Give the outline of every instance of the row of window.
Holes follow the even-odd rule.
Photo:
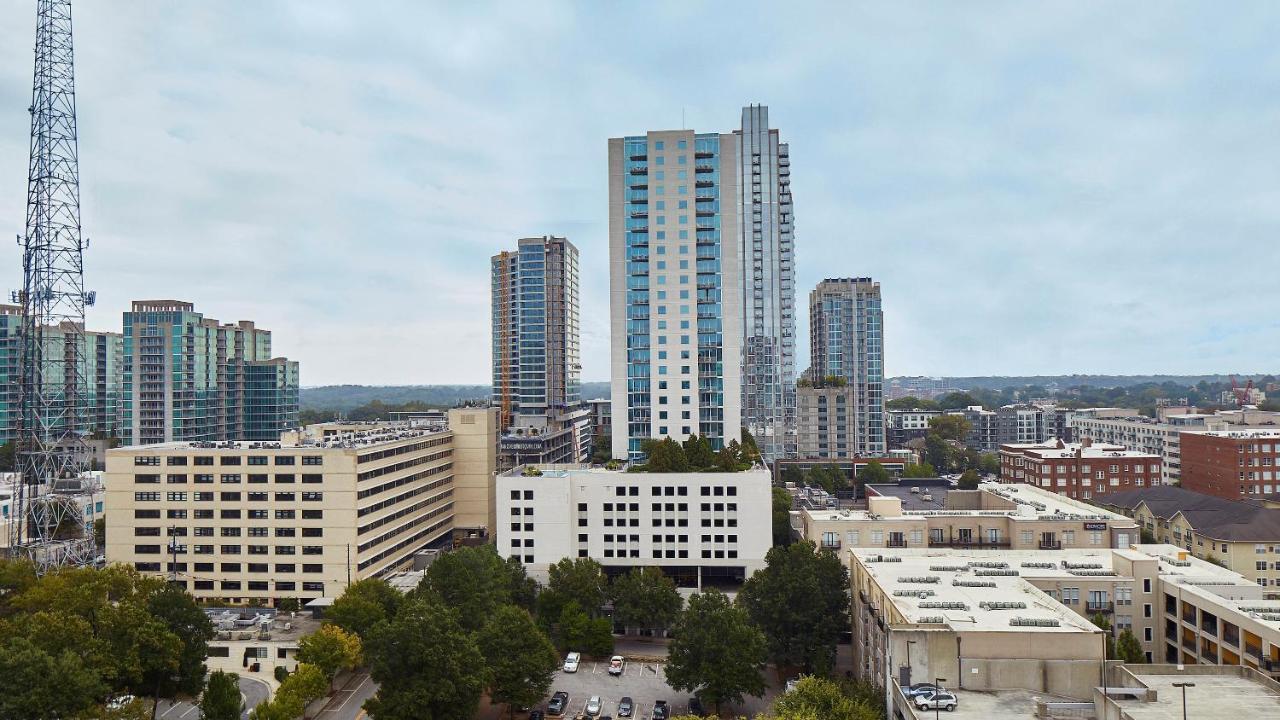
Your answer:
[[[217,563],[218,571],[226,573],[237,573],[241,572],[256,573],[262,573],[293,574],[298,572],[298,566],[292,563],[284,564],[278,563],[272,566],[266,563]],[[139,562],[134,564],[139,571],[161,572],[161,564],[157,562]],[[170,562],[164,564],[164,571],[186,573],[190,564],[183,562],[176,563]],[[215,563],[196,562],[191,565],[196,573],[209,572],[214,572]],[[301,573],[315,574],[323,572],[323,564],[301,564]]]
[[[207,544],[197,544],[191,546],[191,554],[202,555],[220,554],[225,555],[240,555],[242,550],[247,548],[248,552],[243,554],[260,555],[274,554],[279,555],[296,555],[298,546],[236,545],[224,545],[218,546]],[[187,545],[176,545],[164,546],[157,544],[137,544],[134,549],[135,554],[161,554],[168,553],[185,554],[187,550]],[[302,555],[322,555],[324,550],[324,546],[302,546]]]
[[[134,519],[157,519],[161,517],[160,509],[139,509],[134,510]],[[276,519],[294,519],[298,517],[298,511],[290,509],[277,509],[272,513]],[[188,509],[167,509],[165,517],[169,519],[188,519]],[[213,519],[215,514],[213,509],[195,509],[189,512],[196,519]],[[252,509],[247,511],[245,516],[249,519],[267,519],[269,511],[265,509]],[[222,509],[219,516],[224,519],[241,519],[241,511],[237,509]],[[301,511],[301,519],[323,519],[323,510],[305,510]]]
[[[227,455],[221,456],[218,465],[227,466],[236,466],[241,465],[242,456],[246,460],[245,464],[251,466],[265,466],[269,464],[269,456],[251,456]],[[134,466],[161,466],[160,456],[134,456]],[[166,466],[188,466],[188,457],[175,455],[166,457]],[[274,465],[279,466],[290,466],[296,464],[296,456],[279,455],[274,457]],[[197,466],[211,466],[215,464],[213,456],[194,456],[191,464]],[[301,456],[301,465],[323,465],[323,456]]]
[[[142,491],[133,493],[135,502],[160,502],[160,491]],[[198,502],[211,502],[215,500],[215,493],[210,491],[198,491],[190,493],[192,500]],[[185,502],[188,497],[187,491],[173,491],[165,493],[166,501],[171,502]],[[300,492],[301,500],[307,502],[318,502],[323,500],[323,492],[318,491]],[[221,492],[218,499],[222,502],[241,502],[242,493],[237,492]],[[291,502],[295,500],[299,494],[292,492],[278,492],[274,493],[274,501],[279,502],[287,501]],[[257,502],[265,502],[269,499],[266,492],[249,492],[247,500]]]
[[[294,474],[278,474],[271,476],[264,474],[250,474],[246,476],[236,473],[220,474],[220,483],[225,484],[240,484],[244,476],[249,484],[264,484],[268,482],[269,477],[277,484],[293,484],[298,476]],[[210,474],[196,474],[189,476],[185,474],[166,474],[165,479],[166,484],[186,484],[190,481],[196,484],[213,484],[215,475]],[[160,484],[160,474],[134,474],[134,484]],[[303,473],[300,481],[305,484],[317,484],[323,482],[323,475],[318,473]]]
[[[224,537],[240,537],[243,530],[248,537],[267,537],[271,535],[272,528],[262,527],[251,527],[247,528],[233,527],[222,527],[219,534]],[[180,527],[169,527],[167,535],[174,537],[186,537],[189,529],[194,537],[212,537],[215,533],[215,527],[199,526],[194,528]],[[162,535],[163,528],[156,526],[141,526],[135,528],[135,536],[142,537],[158,537]],[[295,537],[299,528],[289,527],[274,528],[274,537]],[[323,527],[303,527],[301,531],[301,537],[323,537]]]

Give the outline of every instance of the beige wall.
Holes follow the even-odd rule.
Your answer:
[[[449,426],[454,435],[454,526],[460,529],[484,528],[489,532],[491,541],[496,528],[495,507],[495,483],[497,434],[499,430],[498,408],[457,408],[449,411]]]

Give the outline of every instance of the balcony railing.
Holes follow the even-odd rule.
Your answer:
[[[1062,550],[1062,541],[1057,541],[1041,540],[1038,545],[1040,550]]]
[[[930,539],[928,542],[929,547],[950,548],[983,548],[998,549],[1011,547],[1011,541],[1003,539],[999,540],[994,540],[971,539],[967,540],[961,539]]]
[[[1086,612],[1090,614],[1097,613],[1110,614],[1114,612],[1114,603],[1107,601],[1109,602],[1086,602]]]
[[[885,547],[890,548],[904,548],[908,547],[908,542],[904,539],[897,540],[891,539],[885,542]]]
[[[841,540],[835,540],[833,541],[823,541],[821,544],[821,549],[836,550],[840,549],[841,545]]]

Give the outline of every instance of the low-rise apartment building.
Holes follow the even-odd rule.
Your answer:
[[[200,598],[259,603],[338,596],[352,581],[389,574],[409,564],[415,551],[449,543],[459,515],[456,504],[462,497],[488,496],[494,470],[493,440],[497,422],[496,409],[462,408],[449,411],[449,426],[388,423],[314,425],[301,432],[283,433],[280,442],[174,442],[116,448],[106,454],[106,560],[167,577]],[[472,507],[467,523],[489,515]]]
[[[1274,592],[1280,594],[1280,557],[1276,554],[1280,544],[1280,508],[1252,500],[1229,500],[1176,487],[1162,485],[1108,495],[1098,503],[1107,509],[1132,517],[1156,542],[1183,547],[1195,556],[1224,566],[1261,586],[1277,588]]]
[[[999,453],[1002,483],[1029,483],[1076,499],[1091,500],[1112,493],[1161,483],[1161,457],[1146,452],[1126,450],[1123,446],[1088,442],[1070,444],[1057,440],[1044,443],[1022,443],[1001,445]]]
[[[1229,430],[1184,432],[1181,437],[1182,473],[1182,488],[1229,499],[1280,493],[1280,428],[1250,428]]]
[[[955,490],[933,485],[914,485],[904,478],[899,485],[867,485],[867,509],[798,510],[799,535],[821,547],[834,550],[888,548],[976,548],[1026,550],[1053,549],[1096,549],[1126,547],[1139,540],[1137,524],[1130,518],[1033,486],[982,483],[977,490]]]
[[[1131,629],[1150,663],[1243,666],[1275,678],[1280,672],[1280,601],[1272,600],[1266,590],[1231,571],[1192,557],[1179,547],[1157,544],[1118,549],[1006,552],[974,550],[857,549],[850,552],[855,668],[881,685],[892,679],[901,685],[944,677],[948,685],[967,690],[1024,689],[1082,699],[1093,698],[1104,647],[1103,634],[1087,618],[1102,613],[1116,633]]]
[[[1135,410],[1112,408],[1091,408],[1073,411],[1068,420],[1076,440],[1089,440],[1097,444],[1114,444],[1160,456],[1162,461],[1161,480],[1164,484],[1176,484],[1181,478],[1180,433],[1190,430],[1225,429],[1229,421],[1216,415],[1191,412],[1172,413],[1163,408],[1159,417],[1142,416]]]
[[[532,576],[545,580],[549,567],[564,558],[590,558],[598,561],[611,576],[644,566],[659,566],[682,587],[700,587],[704,580],[740,582],[762,566],[773,538],[765,531],[771,524],[771,487],[769,471],[759,468],[733,473],[647,473],[574,465],[557,466],[523,466],[501,474],[496,478],[497,520],[496,542],[499,554],[520,560]]]
[[[901,448],[906,446],[909,441],[924,438],[928,433],[930,419],[942,415],[942,411],[917,409],[903,410],[891,410],[886,410],[886,435],[889,448]]]

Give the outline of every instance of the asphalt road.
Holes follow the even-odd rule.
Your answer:
[[[268,699],[270,692],[269,686],[263,681],[253,678],[241,676],[238,680],[245,709],[242,715],[242,720],[247,720],[249,711],[258,704]],[[156,717],[160,720],[200,720],[201,715],[197,706],[190,701],[179,701],[175,703],[170,703],[165,700],[161,700],[157,708]]]
[[[358,673],[347,680],[340,689],[333,694],[323,710],[315,716],[315,720],[359,720],[367,716],[362,709],[363,702],[377,693],[377,685],[372,681],[367,673]]]

